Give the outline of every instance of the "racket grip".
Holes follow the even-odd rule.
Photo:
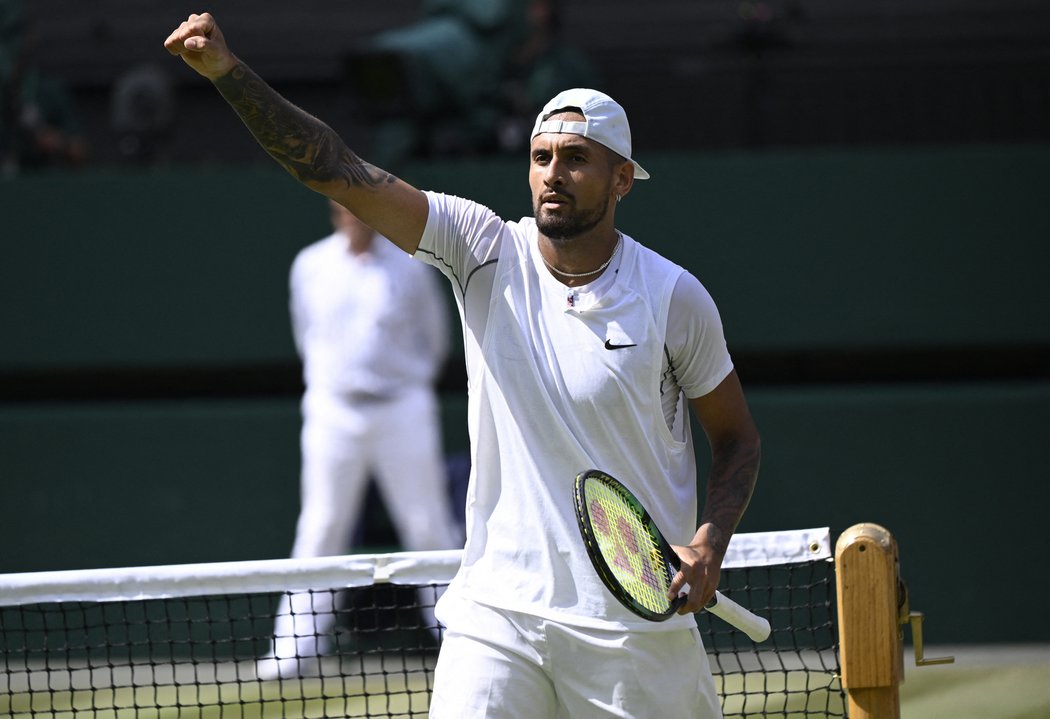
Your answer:
[[[716,591],[714,596],[705,609],[729,624],[743,632],[754,642],[760,642],[766,640],[772,631],[768,620],[753,613],[739,604]]]

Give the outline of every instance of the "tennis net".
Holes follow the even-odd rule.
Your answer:
[[[459,565],[459,551],[355,555],[304,560],[280,560],[0,575],[0,716],[22,719],[52,718],[281,717],[367,717],[405,719],[426,716],[441,630],[432,616],[433,605]],[[835,621],[835,582],[828,529],[735,535],[724,565],[722,591],[772,621],[773,635],[760,645],[707,613],[697,618],[722,695],[726,717],[846,717],[845,699],[840,685]]]

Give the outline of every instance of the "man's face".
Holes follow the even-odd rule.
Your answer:
[[[535,219],[539,230],[546,237],[553,240],[567,240],[592,230],[607,215],[614,196],[614,167],[608,150],[598,143],[578,135],[554,133],[542,133],[532,140],[530,152],[530,181]],[[584,121],[583,116],[573,112],[554,114],[553,119],[567,121]]]

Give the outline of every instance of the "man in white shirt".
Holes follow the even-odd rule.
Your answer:
[[[632,158],[630,133],[624,109],[603,93],[578,88],[557,95],[539,114],[531,137],[529,176],[535,217],[508,223],[477,203],[419,190],[357,157],[330,128],[280,97],[232,53],[210,14],[190,16],[164,44],[217,87],[267,152],[303,184],[346,206],[402,248],[442,270],[452,282],[463,324],[469,387],[469,427],[473,465],[467,500],[467,540],[461,569],[437,609],[447,628],[436,671],[430,714],[434,719],[604,717],[718,717],[722,714],[692,613],[700,611],[715,591],[728,542],[748,504],[758,473],[760,441],[725,344],[717,309],[697,278],[615,229],[615,207],[647,173]],[[629,481],[683,560],[670,592],[686,594],[679,616],[658,624],[639,619],[614,601],[593,571],[575,526],[572,489],[574,475],[593,466]],[[697,522],[697,487],[688,413],[690,408],[704,429],[713,456],[702,512]]]
[[[301,436],[301,507],[292,554],[296,558],[338,555],[346,551],[354,525],[359,519],[369,480],[373,476],[401,543],[406,550],[448,549],[463,545],[450,508],[441,442],[440,410],[434,384],[447,356],[449,327],[445,301],[434,270],[414,260],[337,203],[328,202],[334,233],[300,250],[290,272],[290,304],[293,334],[304,369],[303,425]],[[323,654],[334,623],[330,596],[299,594],[284,598],[279,608],[272,653],[256,665],[261,679],[312,673],[318,654]]]

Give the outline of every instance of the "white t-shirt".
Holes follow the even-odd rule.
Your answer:
[[[342,395],[361,393],[392,396],[408,390],[432,385],[448,353],[448,323],[445,298],[436,272],[423,266],[385,238],[377,235],[366,253],[351,254],[346,237],[338,232],[303,248],[296,256],[290,272],[290,305],[294,340],[304,365],[304,380],[309,392]]]
[[[696,398],[712,390],[733,370],[715,305],[698,281],[681,268],[625,236],[615,262],[594,283],[571,289],[554,278],[541,262],[534,219],[506,223],[481,204],[446,195],[428,193],[430,215],[416,256],[440,269],[451,279],[463,322],[469,390],[468,420],[473,466],[467,501],[467,538],[462,566],[451,588],[475,601],[581,626],[621,630],[661,630],[693,625],[691,617],[675,617],[661,624],[645,621],[622,607],[602,585],[587,556],[574,516],[573,480],[579,472],[596,467],[620,479],[640,497],[672,544],[688,543],[696,532],[697,491],[695,461],[684,395]],[[663,409],[668,396],[673,411]]]

